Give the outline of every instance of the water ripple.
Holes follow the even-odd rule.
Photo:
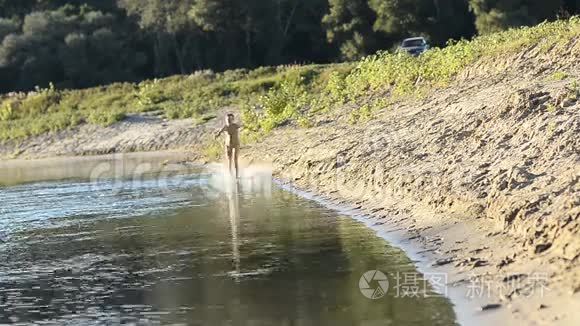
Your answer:
[[[60,227],[72,222],[79,223],[85,220],[147,215],[194,205],[201,205],[205,202],[199,194],[189,191],[193,188],[203,188],[207,183],[207,175],[179,175],[167,178],[159,178],[140,180],[110,180],[95,182],[47,182],[23,185],[0,189],[0,234],[5,242],[11,234],[35,228],[45,228]],[[166,195],[171,192],[171,196]]]

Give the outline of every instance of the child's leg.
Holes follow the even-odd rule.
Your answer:
[[[234,162],[235,166],[236,178],[240,177],[239,176],[239,165],[238,161],[239,153],[239,146],[234,149]]]
[[[231,173],[232,171],[232,147],[228,146],[226,146],[226,153],[228,160],[228,172]]]

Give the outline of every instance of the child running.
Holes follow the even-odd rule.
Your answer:
[[[235,167],[235,172],[236,178],[239,178],[239,170],[238,159],[240,147],[239,132],[240,126],[234,122],[234,114],[228,113],[225,119],[225,126],[215,135],[216,140],[222,133],[226,132],[225,142],[225,146],[226,154],[228,158],[229,166],[229,170],[231,174],[232,168],[232,160]]]

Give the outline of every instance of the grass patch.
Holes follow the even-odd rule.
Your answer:
[[[561,81],[567,78],[568,78],[569,75],[565,72],[561,71],[557,71],[550,75],[549,79],[559,81]]]
[[[546,107],[546,110],[551,113],[553,113],[557,111],[557,106],[552,103],[548,103]]]

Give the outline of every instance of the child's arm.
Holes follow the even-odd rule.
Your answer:
[[[215,135],[215,139],[216,139],[225,131],[226,127],[227,126],[222,127]]]

